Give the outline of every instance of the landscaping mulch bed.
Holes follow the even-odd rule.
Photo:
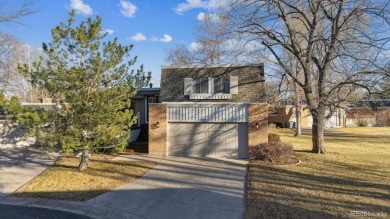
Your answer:
[[[259,165],[263,165],[278,166],[285,166],[294,165],[298,165],[300,164],[300,160],[299,159],[295,157],[294,157],[289,158],[289,159],[278,162],[272,162],[260,160],[250,160],[250,164],[251,163]]]

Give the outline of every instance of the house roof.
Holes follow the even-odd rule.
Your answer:
[[[196,68],[221,68],[238,67],[245,67],[256,66],[254,67],[260,66],[264,66],[264,64],[262,63],[259,63],[255,64],[227,64],[215,65],[217,64],[211,65],[206,65],[202,64],[196,65],[178,65],[166,66],[162,66],[162,69],[167,69],[174,68],[172,69],[183,68],[187,68],[191,69]]]
[[[390,107],[390,99],[378,99],[374,100],[361,100],[354,102],[356,103],[350,104],[347,106],[350,108],[370,108],[374,109],[378,108],[385,107],[385,108]]]
[[[57,108],[57,103],[30,103],[22,102],[20,103],[22,106],[26,106],[31,108],[35,110],[40,109],[52,110],[56,110]]]
[[[160,92],[160,88],[141,88],[138,92],[132,99],[143,99],[147,96],[158,96]]]

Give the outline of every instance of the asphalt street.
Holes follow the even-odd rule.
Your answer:
[[[92,218],[86,216],[64,211],[48,209],[44,208],[32,207],[21,206],[11,205],[6,205],[0,204],[0,218],[5,219],[50,219],[54,218],[59,219],[90,219]]]

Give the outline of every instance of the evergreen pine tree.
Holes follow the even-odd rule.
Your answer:
[[[66,24],[62,22],[52,30],[53,41],[42,45],[45,55],[30,68],[26,65],[19,67],[21,73],[30,77],[35,86],[46,89],[58,104],[57,110],[50,111],[44,118],[40,119],[39,126],[29,120],[30,127],[33,129],[39,143],[49,146],[60,146],[65,152],[82,152],[79,171],[86,169],[88,164],[89,152],[109,148],[120,152],[126,146],[130,133],[130,128],[136,119],[130,109],[131,97],[135,95],[139,88],[146,85],[150,78],[150,73],[144,73],[142,64],[137,71],[129,69],[136,62],[136,57],[128,58],[133,45],[125,46],[119,44],[116,37],[113,41],[105,41],[106,34],[102,33],[101,19],[98,15],[95,19],[90,18],[75,26],[75,14],[72,10]],[[44,120],[46,125],[41,125]]]

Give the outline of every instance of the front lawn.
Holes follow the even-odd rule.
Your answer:
[[[80,159],[78,158],[63,156],[52,166],[28,183],[23,186],[13,193],[14,196],[22,196],[46,198],[79,201],[85,201],[111,190],[119,186],[133,181],[139,178],[156,165],[154,162],[142,161],[113,161],[109,159],[111,157],[96,156],[90,160],[88,169],[80,173],[77,169]]]
[[[295,154],[301,161],[301,165],[284,167],[270,166],[263,166],[253,163],[249,165],[247,202],[246,203],[246,218],[331,218],[378,215],[375,216],[390,216],[390,128],[374,127],[361,127],[355,128],[332,129],[325,137],[327,154],[321,155],[309,153],[311,149],[311,133],[306,133],[300,138],[294,138],[292,129],[279,129],[275,131],[281,135],[282,141],[293,143]]]

